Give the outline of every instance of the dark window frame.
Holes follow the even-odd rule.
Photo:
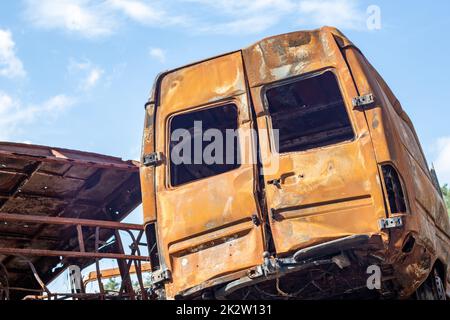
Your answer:
[[[240,110],[239,103],[234,100],[228,100],[215,104],[206,106],[194,107],[183,110],[182,111],[170,114],[166,123],[166,138],[165,136],[166,148],[167,160],[165,180],[166,182],[166,189],[170,190],[174,190],[185,186],[194,183],[203,181],[207,179],[212,178],[235,171],[242,167],[242,163],[238,163],[238,166],[230,170],[214,175],[197,179],[180,184],[172,185],[171,173],[171,159],[170,150],[172,126],[172,122],[174,118],[192,113],[204,111],[212,109],[219,108],[232,105],[236,111],[237,117],[236,119],[237,123],[237,131],[240,127]],[[240,147],[240,137],[238,134],[237,139],[237,143],[239,149]]]
[[[348,103],[343,92],[339,77],[335,69],[327,67],[323,69],[317,70],[303,74],[279,80],[269,84],[264,85],[261,90],[261,99],[264,109],[264,114],[268,117],[270,126],[270,147],[272,151],[272,154],[274,149],[280,157],[287,156],[294,154],[311,152],[318,149],[334,147],[336,146],[353,142],[357,139],[357,132],[351,112],[350,113]],[[324,74],[330,71],[334,76],[345,107],[345,110],[348,116],[351,128],[353,133],[353,138],[323,146],[315,147],[300,151],[278,152],[274,139],[272,117],[269,108],[269,102],[267,96],[267,91],[274,88],[293,83],[313,78]]]

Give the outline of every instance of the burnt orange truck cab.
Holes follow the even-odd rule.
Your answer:
[[[369,75],[349,64],[351,43],[336,29],[325,27],[314,31],[290,33],[265,39],[247,48],[169,71],[159,76],[147,105],[143,144],[141,176],[145,220],[150,246],[155,283],[165,283],[165,297],[173,298],[239,279],[245,279],[278,265],[273,261],[296,261],[307,255],[309,250],[327,242],[351,248],[377,240],[378,250],[387,249],[389,234],[382,223],[394,224],[400,220],[386,220],[404,215],[391,215],[384,198],[384,182],[380,161],[384,132],[374,141],[377,132],[367,118],[374,116],[373,112],[368,114],[365,105],[374,105],[372,86],[363,80]],[[171,138],[180,130],[194,137],[202,133],[196,127],[196,121],[201,121],[204,130],[213,129],[223,133],[229,128],[238,132],[232,143],[239,151],[238,158],[247,160],[240,163],[204,164],[194,154],[187,156],[200,161],[189,164],[174,164],[172,153],[178,146]],[[185,140],[186,144],[203,154],[206,144],[196,146],[193,140]]]

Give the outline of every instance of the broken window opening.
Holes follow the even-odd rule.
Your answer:
[[[403,190],[401,182],[397,172],[393,166],[389,165],[383,165],[382,168],[389,204],[391,213],[393,214],[400,213],[406,213],[407,209]]]
[[[306,79],[302,79],[270,88],[266,92],[266,99],[270,116],[272,120],[272,128],[278,130],[279,136],[274,143],[278,153],[297,152],[325,146],[353,139],[354,133],[348,113],[335,75],[330,70],[319,75]]]
[[[238,127],[238,110],[235,104],[228,104],[223,106],[200,110],[176,116],[172,119],[170,127],[170,179],[172,187],[221,174],[235,169],[239,167],[239,156],[240,152],[239,148],[237,131]],[[175,139],[173,134],[181,130],[184,132],[183,136]],[[174,161],[174,153],[181,161]],[[208,133],[216,133],[208,135]]]

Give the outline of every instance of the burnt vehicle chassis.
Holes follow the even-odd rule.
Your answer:
[[[359,235],[332,241],[297,251],[294,255],[281,258],[270,258],[268,253],[263,265],[250,270],[246,270],[212,280],[201,285],[182,292],[176,299],[208,299],[231,300],[299,300],[354,299],[390,299],[397,298],[398,284],[395,283],[394,270],[390,264],[384,263],[384,259],[380,255],[382,241],[377,237],[370,238],[366,235]],[[380,288],[368,288],[368,267],[372,265],[379,266],[381,271]]]
[[[324,27],[316,30],[294,32],[266,38],[249,47],[174,69],[158,76],[147,104],[142,153],[141,182],[143,192],[144,224],[157,243],[153,268],[155,285],[160,286],[161,298],[263,298],[268,296],[287,298],[332,298],[360,288],[364,291],[367,266],[380,266],[384,284],[379,296],[406,299],[413,297],[445,299],[450,296],[449,250],[450,223],[435,172],[428,165],[413,125],[400,103],[382,78],[356,46],[335,28]],[[206,121],[211,128],[224,129],[224,114],[229,124],[225,127],[246,132],[257,129],[257,136],[240,139],[242,150],[250,149],[244,141],[251,141],[257,152],[254,161],[237,167],[199,168],[194,175],[190,167],[173,165],[170,158],[173,148],[169,133],[181,128],[195,130],[195,120]],[[349,248],[333,241],[349,241],[349,237],[369,240],[369,245],[354,244]],[[337,271],[340,283],[329,277],[331,289],[325,291],[321,285],[330,271]],[[301,252],[325,247],[334,248],[325,254],[320,252],[305,258]],[[285,129],[283,144],[277,144],[273,130]],[[337,119],[336,125],[331,125],[329,119]],[[323,123],[323,129],[317,130],[317,123]],[[310,273],[317,269],[319,279]],[[311,128],[304,132],[296,127]],[[264,287],[264,292],[254,293]]]

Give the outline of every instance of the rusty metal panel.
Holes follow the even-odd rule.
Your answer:
[[[141,203],[139,176],[139,163],[93,153],[31,145],[0,142],[0,213],[11,217],[15,214],[26,216],[52,217],[120,221]],[[77,232],[64,225],[48,225],[40,221],[30,222],[16,221],[0,221],[0,248],[19,248],[25,252],[32,249],[62,251],[77,251]],[[10,286],[33,288],[38,287],[27,264],[19,257],[0,254],[0,262],[8,269]],[[33,256],[29,258],[44,281],[49,281],[61,271],[61,266],[53,270],[60,262],[59,258]],[[86,227],[84,233],[86,246],[92,248],[94,228]],[[114,230],[103,230],[100,241],[105,241],[113,235]],[[85,265],[93,262],[93,259],[78,258],[70,262]]]
[[[162,254],[165,262],[172,273],[173,282],[166,286],[168,296],[173,297],[177,292],[196,286],[207,280],[241,269],[249,268],[262,263],[264,249],[261,225],[257,226],[252,223],[252,215],[259,215],[254,192],[255,185],[254,166],[250,163],[243,163],[239,168],[216,176],[175,187],[169,186],[168,171],[170,166],[168,162],[169,147],[168,124],[173,115],[194,110],[227,104],[237,105],[239,129],[250,130],[248,100],[241,52],[235,52],[173,71],[164,76],[161,85],[161,101],[157,108],[155,124],[156,130],[156,151],[163,152],[166,156],[162,165],[156,168],[156,181],[158,232]]]
[[[322,68],[336,65],[336,58],[339,54],[339,50],[333,37],[333,33],[338,31],[333,28],[323,28],[313,31],[302,31],[279,35],[267,38],[243,50],[244,59],[250,63],[246,63],[246,69],[250,86],[254,87],[295,76],[318,70]]]
[[[392,164],[398,171],[404,186],[408,203],[408,211],[404,218],[404,227],[391,233],[390,241],[389,261],[395,266],[396,274],[403,289],[400,295],[407,297],[413,293],[428,276],[435,261],[438,260],[447,265],[447,276],[450,270],[449,261],[450,231],[450,224],[443,200],[432,183],[427,163],[412,123],[399,102],[382,78],[359,51],[351,46],[344,51],[360,94],[373,93],[375,97],[375,105],[365,110],[377,160],[379,164],[387,163]],[[415,245],[411,252],[404,252],[403,248],[406,242],[411,237],[415,240]],[[450,281],[447,278],[447,289],[450,285]]]
[[[363,111],[353,109],[352,99],[358,95],[348,68],[334,37],[341,34],[334,28],[322,28],[309,32],[295,32],[266,39],[244,50],[244,60],[246,65],[260,133],[261,149],[262,157],[265,161],[263,170],[268,171],[274,163],[278,163],[279,169],[264,176],[268,206],[272,211],[271,228],[278,254],[286,254],[300,248],[355,234],[367,234],[371,235],[381,233],[378,222],[385,214],[380,178],[367,124]],[[344,101],[356,135],[353,141],[307,151],[278,154],[271,147],[271,122],[264,100],[264,87],[275,82],[305,75],[323,72],[328,69],[336,75]],[[281,178],[283,184],[281,188],[268,182]]]
[[[163,79],[161,85],[161,99],[160,103],[164,106],[164,112],[168,114],[182,111],[188,108],[196,107],[214,102],[229,97],[243,94],[246,92],[244,71],[242,67],[242,57],[240,52],[230,54],[226,55],[168,73]]]
[[[143,219],[144,225],[155,222],[157,214],[156,209],[155,175],[155,168],[152,166],[141,166],[140,171],[140,179],[142,195],[143,203]],[[144,132],[143,136],[141,158],[148,154],[155,152],[155,129],[154,122],[155,104],[147,104],[145,112],[145,117]]]

